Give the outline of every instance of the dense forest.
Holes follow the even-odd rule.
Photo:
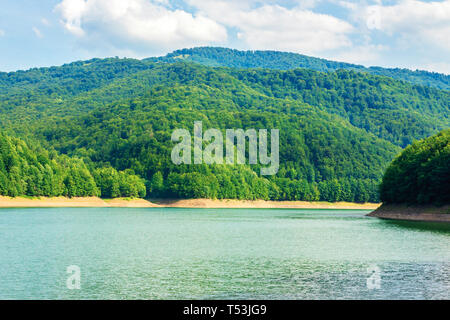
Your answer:
[[[450,90],[450,75],[433,72],[418,70],[413,71],[408,69],[375,67],[366,67],[359,65],[317,58],[295,53],[272,51],[261,51],[257,50],[243,51],[233,49],[217,47],[197,47],[195,48],[177,50],[163,57],[155,58],[149,58],[149,60],[173,62],[179,60],[190,61],[210,66],[218,67],[222,66],[234,68],[261,68],[285,70],[303,68],[325,72],[335,71],[340,69],[351,70],[389,77],[399,80],[402,80],[421,85],[435,87],[441,89]]]
[[[100,168],[89,170],[83,160],[75,157],[70,158],[65,155],[58,155],[55,151],[49,152],[45,150],[31,150],[25,142],[17,138],[10,137],[0,132],[0,195],[13,196],[66,196],[70,197],[79,196],[134,197],[143,197],[146,193],[144,181],[130,171],[118,171],[110,167]]]
[[[330,73],[325,73],[303,69],[285,71],[273,70],[239,70],[227,68],[214,68],[180,62],[171,64],[146,62],[130,59],[113,59],[96,59],[84,62],[78,62],[60,67],[33,69],[26,72],[13,73],[0,75],[3,89],[0,94],[0,124],[5,128],[14,128],[16,133],[34,126],[35,121],[68,116],[81,115],[100,106],[105,106],[119,100],[142,96],[156,86],[172,87],[177,85],[194,86],[206,86],[218,89],[215,93],[223,97],[222,102],[231,103],[235,109],[265,110],[271,106],[260,104],[261,97],[272,97],[284,100],[286,105],[302,102],[324,111],[338,115],[355,126],[402,147],[410,144],[413,140],[429,136],[449,126],[450,122],[450,92],[414,85],[389,78],[342,70]],[[284,108],[283,113],[296,113],[293,108]]]
[[[15,191],[3,187],[0,193],[6,195],[77,195],[172,197],[345,201],[379,201],[378,186],[389,162],[406,146],[415,140],[429,136],[450,126],[450,92],[352,70],[327,70],[323,72],[305,69],[281,70],[214,67],[182,61],[175,62],[150,59],[143,60],[110,58],[75,62],[58,67],[42,68],[0,74],[0,123],[3,129],[2,137],[12,146],[16,143],[27,146],[27,153],[51,162],[54,167],[44,172],[45,165],[15,151],[16,163],[26,163],[16,168],[28,187]],[[280,129],[280,168],[275,176],[260,176],[260,165],[173,165],[169,155],[174,145],[170,137],[174,129],[185,128],[192,132],[194,121],[202,121],[204,128],[233,129]],[[34,187],[28,169],[22,172],[25,165],[36,167],[43,177],[50,173],[62,182],[54,191],[48,192],[46,187]],[[68,166],[82,171],[89,183],[72,189],[66,170]],[[5,165],[2,172],[11,187],[17,179],[11,173],[11,166]],[[50,180],[42,178],[40,184],[46,184]]]
[[[51,123],[47,122],[40,128],[35,128],[36,135],[61,152],[86,158],[95,163],[109,164],[121,170],[129,168],[151,182],[156,174],[164,179],[164,183],[150,184],[150,194],[153,190],[161,196],[186,196],[190,194],[183,189],[193,190],[191,194],[197,197],[287,199],[375,201],[378,181],[387,163],[398,152],[399,148],[352,126],[344,120],[301,104],[288,106],[295,109],[295,114],[284,114],[284,100],[259,96],[261,106],[272,105],[267,111],[249,110],[242,111],[223,95],[224,91],[206,87],[179,86],[170,88],[161,87],[153,89],[145,97],[118,102],[95,110],[82,117],[66,118]],[[208,128],[243,128],[278,128],[282,133],[280,137],[280,169],[276,176],[267,178],[258,177],[255,172],[259,172],[258,167],[221,165],[211,166],[202,165],[186,166],[177,166],[171,163],[170,152],[173,146],[170,136],[174,129],[185,128],[192,132],[193,122],[203,120],[204,131]],[[203,189],[194,191],[196,185]],[[196,180],[190,177],[194,171]],[[163,191],[159,185],[166,186]]]
[[[381,200],[386,203],[430,204],[445,204],[450,202],[450,129],[447,129],[434,136],[415,142],[411,145],[405,148],[402,152],[388,167],[382,181],[380,188]]]

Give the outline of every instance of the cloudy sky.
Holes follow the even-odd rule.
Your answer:
[[[247,0],[31,0],[0,0],[0,71],[9,71],[39,66],[58,65],[76,60],[112,56],[140,58],[165,54],[179,48],[209,45],[245,49],[265,49],[295,52],[313,56],[360,64],[430,70],[450,74],[450,0],[362,0],[269,0],[265,1]]]

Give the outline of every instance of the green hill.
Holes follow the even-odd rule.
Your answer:
[[[29,128],[35,120],[72,115],[81,115],[86,112],[122,99],[142,96],[150,89],[156,86],[193,85],[205,85],[232,93],[230,97],[241,109],[254,108],[255,100],[246,98],[250,95],[272,97],[298,102],[303,102],[323,111],[341,116],[353,125],[402,147],[407,145],[413,141],[433,134],[450,125],[450,92],[427,87],[418,86],[384,77],[342,70],[328,73],[299,69],[286,71],[274,70],[239,70],[228,68],[215,68],[179,62],[171,64],[147,62],[129,59],[96,59],[85,63],[76,63],[56,68],[46,68],[31,70],[20,75],[10,74],[3,83],[5,89],[0,95],[0,123],[5,127],[15,127],[15,132]],[[27,74],[32,72],[34,81],[26,80],[32,76]],[[41,72],[42,81],[37,81],[38,77]],[[233,95],[234,90],[240,95]]]
[[[380,190],[382,201],[386,203],[429,204],[436,204],[441,205],[450,203],[450,129],[447,129],[434,136],[418,141],[404,149],[402,153],[389,165],[383,178]]]
[[[166,196],[237,198],[292,199],[364,201],[377,199],[377,185],[386,165],[400,149],[393,145],[353,126],[343,119],[323,112],[301,103],[266,97],[257,93],[243,97],[252,101],[251,108],[242,108],[233,98],[242,94],[204,86],[181,86],[152,88],[145,97],[121,101],[97,109],[81,117],[66,118],[43,123],[34,130],[36,136],[62,152],[87,158],[94,163],[110,164],[120,170],[129,168],[149,181],[159,172],[165,182],[165,189],[155,191]],[[169,138],[173,130],[179,128],[192,129],[194,121],[203,121],[204,130],[211,127],[223,129],[230,128],[278,128],[280,132],[280,170],[274,177],[257,177],[258,166],[200,165],[186,166],[175,166],[170,160],[170,151],[174,144]],[[192,190],[198,181],[189,179],[194,171],[203,186],[215,185],[207,190],[196,190],[193,194],[184,190]],[[303,184],[304,190],[298,189]]]
[[[323,72],[305,69],[284,70],[213,67],[182,61],[177,62],[110,58],[76,62],[61,66],[0,74],[0,124],[7,134],[25,139],[34,149],[46,148],[57,159],[64,158],[83,163],[100,194],[105,197],[128,196],[188,197],[344,201],[378,201],[378,186],[386,166],[401,149],[413,141],[433,134],[450,126],[450,92],[353,70],[340,70]],[[276,176],[259,176],[260,165],[174,165],[169,158],[173,143],[170,138],[172,131],[178,128],[192,129],[194,121],[202,121],[204,128],[230,129],[235,128],[280,129],[280,168]],[[23,188],[19,194],[32,194]]]
[[[157,58],[148,58],[152,60],[173,62],[179,60],[190,61],[210,66],[222,66],[236,68],[262,68],[286,70],[302,68],[325,72],[335,71],[341,69],[351,70],[373,74],[391,77],[395,79],[407,81],[416,84],[434,87],[441,89],[450,90],[450,75],[443,74],[418,70],[414,71],[407,69],[393,68],[371,67],[367,68],[361,65],[339,62],[317,58],[295,53],[272,51],[242,51],[233,49],[217,47],[197,47],[197,48],[177,50],[163,57]]]

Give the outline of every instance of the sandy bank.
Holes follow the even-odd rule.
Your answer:
[[[442,207],[430,206],[422,206],[414,205],[416,206],[400,205],[382,205],[376,210],[368,214],[368,216],[376,217],[384,219],[401,220],[415,221],[436,222],[446,222],[450,223],[450,205],[440,206]]]
[[[0,196],[0,206],[5,208],[10,207],[174,207],[197,208],[303,208],[332,209],[376,209],[380,204],[368,203],[362,204],[343,202],[332,203],[324,202],[288,201],[242,200],[229,199],[223,200],[201,199],[155,199],[151,200],[139,199],[124,199],[120,198],[112,199],[103,199],[96,197],[76,197],[72,198],[62,197],[47,197],[31,198],[15,197],[15,198]]]
[[[374,209],[378,208],[379,204],[373,203],[357,204],[359,203],[339,202],[334,203],[324,202],[290,201],[277,201],[255,200],[247,200],[225,199],[221,200],[205,199],[153,199],[152,202],[165,207],[175,207],[198,208],[306,208],[329,209]]]
[[[12,198],[10,197],[0,196],[0,207],[155,207],[159,206],[144,199],[123,199],[119,198],[115,199],[103,199],[96,197],[75,197],[71,198],[63,197],[48,197],[30,198],[16,197]]]

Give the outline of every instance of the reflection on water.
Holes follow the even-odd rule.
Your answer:
[[[387,226],[390,226],[396,228],[404,228],[421,231],[422,230],[428,232],[435,232],[439,233],[450,234],[450,223],[429,222],[413,221],[405,221],[387,220],[383,220]]]
[[[450,299],[450,233],[447,226],[417,222],[397,222],[366,217],[367,210],[241,209],[101,208],[65,208],[45,209],[0,209],[0,298],[41,299],[203,299]],[[77,264],[81,270],[81,290],[68,290],[66,267]],[[380,289],[370,289],[367,284],[371,276],[380,276]],[[380,272],[375,275],[370,270],[374,268]]]

